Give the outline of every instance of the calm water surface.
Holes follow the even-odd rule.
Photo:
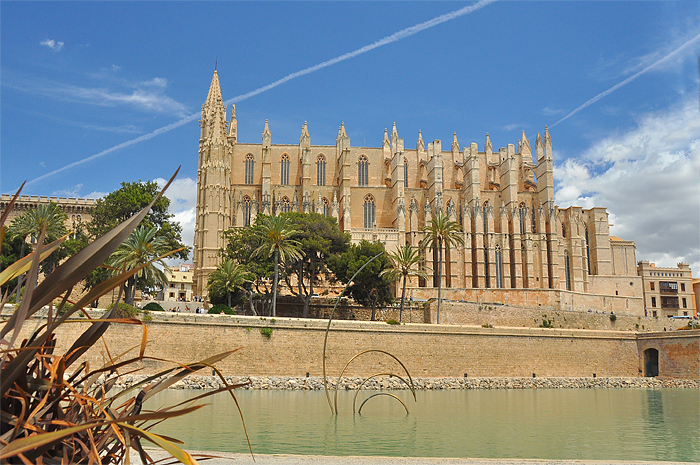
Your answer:
[[[700,391],[688,389],[680,390],[603,389],[581,390],[549,390],[437,391],[418,391],[416,403],[407,391],[393,391],[407,403],[410,412],[408,416],[396,400],[381,396],[371,399],[363,408],[362,415],[352,414],[353,392],[339,392],[339,415],[331,415],[324,392],[292,391],[237,391],[254,452],[267,454],[421,456],[446,457],[565,459],[584,460],[654,460],[700,462]],[[190,415],[168,420],[152,431],[184,440],[185,448],[246,453],[247,446],[235,405],[229,395],[219,394],[205,400],[209,405]],[[171,405],[203,393],[195,390],[169,390],[148,401],[146,408]],[[358,407],[363,399],[378,391],[363,391],[358,398]]]

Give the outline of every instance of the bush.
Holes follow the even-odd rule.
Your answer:
[[[223,313],[229,315],[233,315],[234,313],[233,309],[224,304],[217,304],[210,308],[208,312],[210,314],[219,314]]]
[[[150,315],[149,311],[145,310],[144,309],[142,318],[141,318],[143,322],[149,322],[153,321],[153,317]]]
[[[392,325],[396,325],[400,324],[399,321],[398,321],[394,319],[389,319],[385,321],[387,322],[385,323]]]
[[[115,318],[134,318],[141,312],[134,307],[123,302],[119,302],[113,316]],[[106,310],[111,310],[114,306],[114,304],[109,304]]]
[[[615,314],[614,313],[610,315],[610,318],[609,316],[611,322],[615,322],[617,318]]]
[[[264,327],[260,328],[260,334],[268,339],[270,339],[273,333],[273,329],[269,327]]]
[[[144,309],[142,310],[153,311],[164,311],[163,307],[159,304],[156,302],[150,302],[142,308]]]

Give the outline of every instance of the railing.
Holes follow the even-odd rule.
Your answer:
[[[399,233],[397,229],[389,228],[353,228],[351,231],[351,237],[353,242],[358,242],[362,240],[375,241],[380,241],[384,243],[391,242],[398,242],[399,238]]]

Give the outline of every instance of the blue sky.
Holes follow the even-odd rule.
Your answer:
[[[408,148],[414,146],[419,128],[426,140],[440,139],[448,146],[455,131],[462,146],[476,141],[481,149],[488,131],[495,149],[517,141],[523,129],[531,140],[549,124],[554,147],[558,204],[608,207],[614,234],[637,242],[637,257],[670,267],[682,260],[690,262],[697,276],[700,271],[700,132],[698,61],[700,53],[700,1],[609,1],[484,1],[469,11],[412,34],[284,83],[237,103],[239,141],[259,143],[265,119],[269,119],[273,143],[297,143],[303,121],[308,121],[312,144],[334,144],[339,124],[344,121],[353,145],[380,146],[384,129],[395,123]],[[180,179],[168,192],[187,241],[192,241],[199,129],[196,119],[152,137],[146,135],[200,112],[217,62],[224,100],[233,99],[299,71],[359,49],[405,29],[467,7],[475,2],[1,2],[0,191],[8,194],[28,179],[24,194],[93,197],[118,189],[120,182],[166,178],[181,164]],[[147,138],[56,173],[65,167],[142,136]]]

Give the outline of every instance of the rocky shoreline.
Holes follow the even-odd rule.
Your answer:
[[[652,389],[665,388],[700,389],[700,380],[679,379],[639,378],[457,378],[448,377],[444,378],[412,378],[416,390],[479,389],[597,389],[641,388]],[[255,390],[324,390],[323,377],[284,377],[262,376],[260,377],[225,377],[227,383],[232,384],[243,383],[249,380],[250,384],[238,389]],[[169,389],[214,389],[225,386],[218,377],[191,375],[172,385]],[[407,389],[406,384],[398,378],[378,377],[367,381],[361,388],[371,390],[398,390]],[[126,388],[144,380],[146,375],[124,375],[114,386],[118,388]],[[341,379],[339,390],[355,390],[362,384],[363,378],[357,377],[349,377]],[[329,388],[334,389],[337,378],[328,378]]]

